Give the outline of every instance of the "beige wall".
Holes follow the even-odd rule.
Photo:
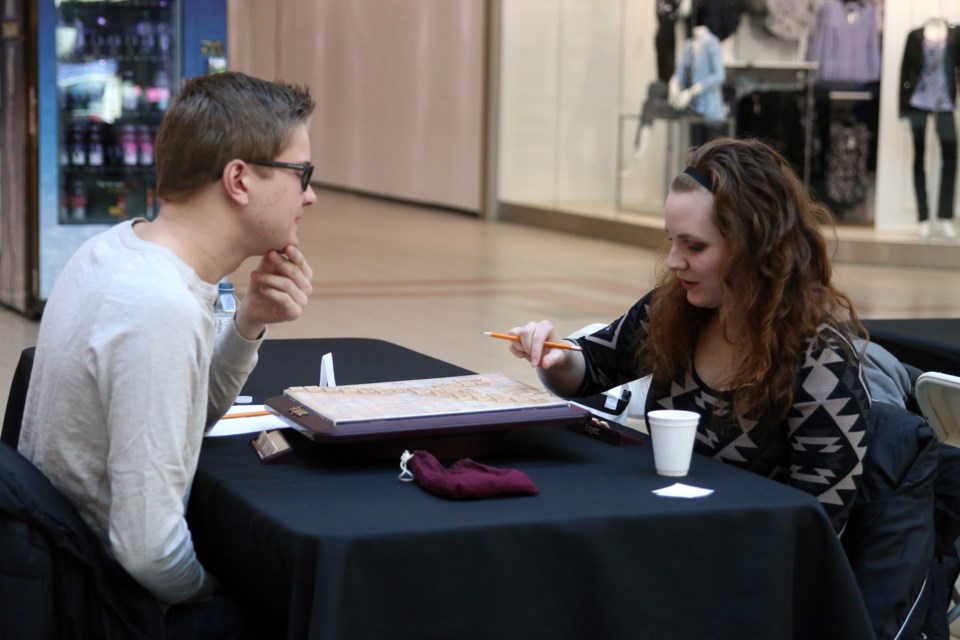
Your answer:
[[[307,84],[318,103],[311,128],[314,180],[331,186],[475,212],[481,211],[484,158],[484,97],[486,0],[237,0],[228,0],[229,68],[266,78]]]

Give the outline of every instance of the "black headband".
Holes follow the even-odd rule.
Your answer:
[[[683,173],[691,177],[710,192],[716,194],[710,178],[706,173],[692,166],[688,166],[684,169]]]

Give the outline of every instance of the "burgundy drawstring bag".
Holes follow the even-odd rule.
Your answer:
[[[540,491],[527,474],[519,470],[494,467],[477,462],[469,458],[463,458],[446,468],[428,451],[416,450],[411,454],[406,450],[401,458],[401,480],[414,480],[425,490],[435,495],[451,499],[476,499],[505,496],[530,495],[537,495]]]

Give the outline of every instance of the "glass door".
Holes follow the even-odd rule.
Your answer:
[[[171,96],[171,89],[179,84],[179,56],[177,5],[173,0],[60,1],[57,6],[56,42],[56,66],[59,143],[59,208],[56,222],[61,225],[112,224],[129,217],[154,217],[157,209],[153,144],[157,128]]]

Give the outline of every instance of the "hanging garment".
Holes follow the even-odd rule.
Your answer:
[[[831,122],[830,127],[830,147],[827,160],[828,167],[827,176],[827,197],[831,202],[841,205],[854,205],[862,202],[866,197],[868,187],[867,178],[867,163],[870,139],[870,131],[865,123]]]
[[[656,0],[656,14],[658,25],[655,40],[657,59],[658,80],[662,82],[668,82],[676,63],[676,21],[678,16],[679,0]]]
[[[765,0],[766,4],[767,14],[763,22],[765,28],[773,35],[779,39],[790,41],[797,41],[808,36],[815,23],[817,0]]]
[[[870,83],[880,81],[880,39],[877,24],[875,7],[870,4],[863,4],[838,0],[828,0],[818,7],[815,24],[808,53],[808,59],[818,63],[817,83]]]
[[[704,23],[721,42],[734,34],[738,29],[741,17],[744,11],[741,0],[697,0],[697,5],[703,5]]]

